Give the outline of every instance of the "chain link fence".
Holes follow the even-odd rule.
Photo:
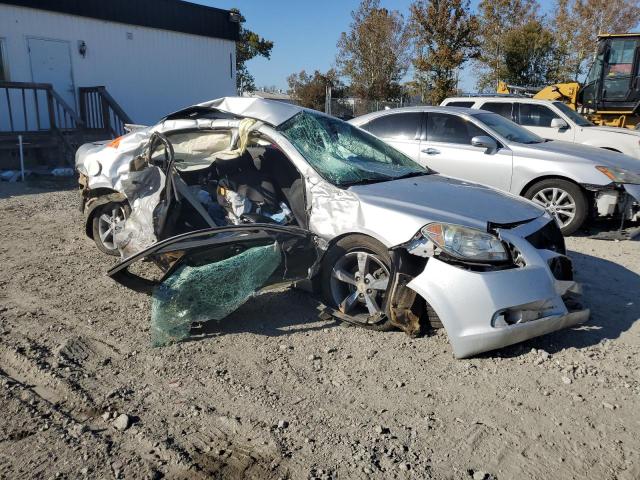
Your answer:
[[[418,102],[396,101],[380,101],[351,98],[346,98],[342,99],[336,98],[332,98],[330,102],[330,112],[325,112],[342,119],[349,119],[373,112],[382,110],[402,107],[422,105],[423,104]]]

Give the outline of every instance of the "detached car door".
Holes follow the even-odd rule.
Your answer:
[[[108,275],[125,287],[152,295],[152,333],[155,345],[161,345],[182,339],[189,335],[190,326],[195,322],[222,319],[238,308],[259,290],[266,286],[306,279],[314,269],[319,257],[315,236],[306,230],[295,227],[266,224],[245,224],[205,229],[179,235],[157,242],[150,247],[124,260],[109,271]]]
[[[470,121],[460,116],[452,114],[435,112],[427,112],[427,139],[421,144],[420,164],[428,167],[443,175],[478,183],[509,191],[511,186],[512,170],[512,154],[511,150],[499,144],[497,151],[489,153],[483,148],[471,145],[472,138],[476,136],[492,136]]]

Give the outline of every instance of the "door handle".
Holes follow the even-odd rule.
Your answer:
[[[423,149],[422,152],[423,153],[430,155],[435,155],[440,153],[440,151],[434,148],[426,148],[428,149]]]

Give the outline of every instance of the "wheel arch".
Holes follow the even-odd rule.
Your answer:
[[[335,247],[338,242],[346,238],[353,237],[367,237],[372,240],[377,242],[383,247],[388,250],[391,250],[383,242],[371,235],[366,233],[356,231],[354,232],[349,232],[343,233],[335,237],[328,241],[323,253],[320,259],[321,266],[324,260],[324,259]],[[322,268],[319,268],[316,277],[321,277],[322,273]]]
[[[615,148],[610,147],[606,147],[602,146],[604,147],[598,147],[605,150],[612,151],[618,153],[624,153],[620,150]]]
[[[119,192],[118,192],[106,188],[102,189],[98,189],[94,192],[97,194],[100,190],[104,191],[102,195],[93,195],[87,201],[85,207],[86,216],[85,217],[85,233],[89,238],[93,239],[93,220],[98,208],[109,203],[115,202],[127,205],[128,201],[125,195]]]
[[[588,192],[580,183],[571,178],[562,175],[556,174],[550,174],[537,177],[530,181],[523,187],[519,193],[520,196],[524,196],[528,189],[537,183],[546,180],[554,179],[566,181],[574,184],[580,188],[586,195]]]

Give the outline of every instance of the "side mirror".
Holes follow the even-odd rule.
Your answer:
[[[471,145],[475,147],[484,148],[487,155],[493,153],[498,150],[498,145],[496,141],[492,138],[488,136],[474,136],[471,141]]]
[[[550,127],[558,130],[567,129],[569,126],[565,120],[560,118],[553,118],[551,121]]]

